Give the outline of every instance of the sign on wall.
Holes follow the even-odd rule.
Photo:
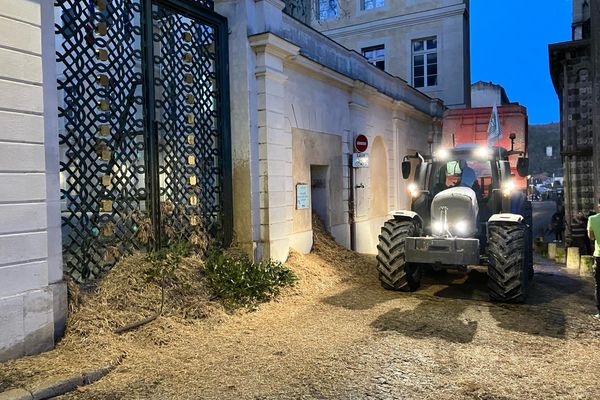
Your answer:
[[[296,198],[297,200],[296,209],[300,210],[301,209],[310,209],[310,201],[309,188],[308,184],[300,183],[296,185]]]
[[[355,168],[367,168],[369,165],[369,155],[366,153],[353,153],[352,156],[352,166]]]
[[[361,134],[355,138],[354,145],[356,151],[360,153],[363,153],[367,151],[369,142],[368,143],[368,139],[365,135]]]

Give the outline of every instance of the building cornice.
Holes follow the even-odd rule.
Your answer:
[[[363,22],[351,25],[320,31],[324,34],[332,38],[337,38],[351,35],[360,34],[385,30],[402,26],[406,26],[426,23],[435,21],[454,16],[463,15],[468,12],[466,5],[459,4],[436,9],[419,12]]]
[[[270,32],[263,33],[257,34],[248,37],[249,43],[256,53],[266,53],[271,54],[283,59],[299,54],[300,48],[286,40]]]

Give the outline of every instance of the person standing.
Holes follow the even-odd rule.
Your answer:
[[[591,248],[589,239],[588,239],[586,230],[587,228],[587,218],[581,210],[573,219],[571,226],[571,235],[574,247],[578,247],[579,249],[580,255],[591,255]]]
[[[595,249],[593,254],[594,258],[594,267],[595,289],[595,295],[596,301],[597,313],[594,317],[600,320],[600,213],[589,217],[587,227],[589,240],[590,239],[595,242]],[[600,212],[600,198],[597,206]]]
[[[560,242],[563,240],[564,222],[564,211],[560,205],[556,212],[552,215],[551,220],[551,230],[554,232],[556,241]]]

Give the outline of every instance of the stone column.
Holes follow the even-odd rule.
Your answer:
[[[591,71],[592,85],[592,118],[593,140],[593,154],[594,188],[594,204],[597,204],[600,194],[600,0],[590,0],[591,29],[591,50],[592,66]]]
[[[255,245],[259,240],[258,176],[253,172],[258,170],[258,150],[256,104],[256,97],[251,95],[255,79],[253,59],[254,55],[248,41],[249,26],[254,24],[249,19],[254,12],[255,2],[251,0],[242,1],[236,0],[219,0],[215,2],[215,11],[228,19],[229,39],[230,116],[231,126],[232,161],[233,175],[233,215],[235,244],[254,258],[261,258],[261,248]]]
[[[249,37],[250,44],[256,55],[256,64],[255,68],[258,116],[259,168],[260,220],[260,238],[263,248],[263,256],[282,261],[286,260],[289,252],[289,237],[292,232],[293,219],[294,193],[292,174],[292,138],[291,127],[285,122],[284,115],[285,83],[287,79],[284,69],[284,58],[299,54],[299,48],[271,33],[265,33]]]
[[[405,113],[398,108],[399,104],[396,104],[396,108],[394,112],[393,122],[394,140],[395,138],[394,150],[396,154],[395,176],[396,182],[396,194],[395,209],[410,209],[410,201],[407,190],[407,181],[402,177],[401,164],[404,158],[408,154],[410,142],[408,135],[408,121]]]
[[[58,139],[56,129],[57,112],[56,103],[56,77],[54,43],[54,16],[52,2],[16,0],[3,4],[0,22],[0,124],[0,239],[0,361],[52,349],[56,333],[62,333],[66,311],[66,288],[62,280],[62,258],[60,248],[60,213],[58,191]]]

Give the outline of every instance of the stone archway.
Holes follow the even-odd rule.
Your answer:
[[[387,150],[382,136],[376,136],[373,142],[369,160],[371,201],[369,211],[369,218],[385,217],[388,213],[389,186],[388,173]]]

